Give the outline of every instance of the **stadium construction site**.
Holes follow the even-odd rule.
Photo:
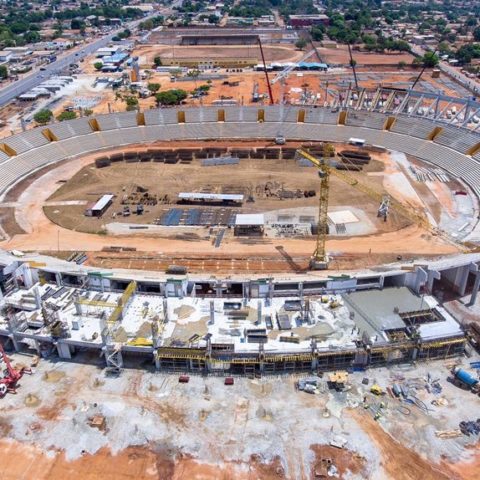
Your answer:
[[[459,100],[455,124],[441,114],[455,99],[421,93],[377,90],[353,95],[351,90],[327,107],[281,106],[168,109],[97,116],[38,128],[6,139],[2,145],[3,198],[24,233],[5,237],[3,264],[3,333],[18,350],[25,345],[43,354],[55,349],[62,358],[70,358],[78,348],[101,348],[109,368],[122,368],[122,357],[131,353],[147,355],[161,369],[247,373],[346,368],[459,355],[465,347],[465,335],[457,321],[436,302],[434,293],[448,287],[462,296],[469,290],[474,306],[479,286],[478,255],[470,252],[478,239],[479,135],[469,125],[480,105]],[[316,236],[318,251],[321,234],[322,186],[319,195],[316,158],[329,161],[330,178],[327,250],[341,250],[329,252],[330,271],[308,269]],[[355,271],[355,264],[335,264],[336,255],[364,253],[354,248],[362,241],[373,261],[370,270]],[[375,298],[386,307],[376,313],[356,304],[366,298]],[[425,242],[426,248],[417,250],[414,238],[405,246],[409,228],[418,231],[418,243]],[[202,268],[182,261],[182,257],[203,256]],[[70,252],[53,259],[61,241]],[[155,279],[145,271],[154,264]],[[383,257],[393,262],[381,268]],[[209,271],[208,256],[216,260]],[[130,270],[119,270],[128,260]],[[141,269],[135,265],[148,257]],[[416,214],[420,207],[427,215]]]
[[[134,473],[127,458],[118,454],[127,478],[322,478],[329,476],[372,478],[372,472],[387,471],[391,478],[461,478],[470,439],[479,437],[480,426],[467,416],[467,408],[478,401],[478,390],[462,372],[467,355],[474,362],[479,341],[480,237],[478,196],[480,192],[480,136],[473,118],[480,110],[476,102],[414,91],[380,90],[354,92],[350,89],[324,106],[273,105],[171,108],[101,115],[42,126],[1,140],[0,211],[3,217],[0,250],[0,341],[16,360],[32,358],[46,385],[40,392],[26,376],[19,392],[27,408],[38,408],[38,418],[54,423],[56,436],[30,425],[26,431],[55,448],[71,427],[82,441],[67,444],[65,465],[56,464],[51,478],[62,478],[71,460],[79,463],[77,471],[89,471],[83,460],[104,458],[103,446],[117,453],[128,447],[133,460],[141,455],[143,467]],[[293,436],[295,426],[288,423],[287,406],[263,405],[268,388],[284,396],[292,385],[301,393],[326,394],[321,410],[296,396],[292,404],[331,426],[329,442],[315,449],[306,429],[300,433],[298,450],[311,449],[309,455],[290,452],[284,439],[273,450],[267,438]],[[401,414],[403,422],[435,417],[420,438],[419,454],[400,455],[400,444],[394,444],[395,456],[389,467],[372,452],[367,430],[379,445],[387,445],[373,420],[384,421],[394,432]],[[182,475],[175,476],[164,449],[153,460],[137,446],[161,440],[151,427],[160,418],[180,433],[166,443],[194,457],[200,452],[211,464],[224,463],[223,477],[182,457]],[[465,387],[463,405],[452,405],[466,421],[458,428],[440,410],[455,397],[456,382]],[[202,443],[201,425],[223,432],[221,442],[232,447],[231,455]],[[252,436],[261,445],[242,445],[225,434],[231,413],[234,428],[244,428],[241,438]],[[264,426],[284,408],[286,431]],[[135,427],[121,427],[118,418],[128,403]],[[230,412],[229,396],[220,392],[219,381],[241,398]],[[339,423],[344,407],[352,419],[350,433]],[[44,406],[57,381],[62,385],[51,408]],[[436,444],[438,458],[420,459],[428,445]],[[452,384],[438,386],[447,365],[452,374]],[[198,427],[198,441],[186,435],[186,424]],[[439,470],[446,459],[459,464],[447,472]],[[355,409],[362,403],[370,415],[367,420]],[[115,392],[125,395],[125,404],[111,398]],[[267,383],[283,373],[285,382]],[[86,424],[93,442],[84,442]],[[236,470],[245,462],[250,473]],[[63,378],[71,374],[78,387]],[[445,116],[454,104],[456,115]],[[4,392],[17,390],[15,381]]]

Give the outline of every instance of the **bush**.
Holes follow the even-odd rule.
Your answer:
[[[147,87],[152,93],[156,93],[160,88],[162,86],[158,83],[148,83]]]
[[[53,115],[52,111],[48,109],[42,109],[35,114],[33,118],[34,118],[35,122],[39,123],[40,124],[45,124],[49,122],[52,119]]]
[[[95,62],[94,64],[94,68],[98,71],[100,71],[102,69],[103,65],[103,63],[101,62]]]
[[[130,96],[126,96],[124,99],[126,103],[126,110],[128,111],[132,111],[137,109],[138,107],[138,100],[136,97]]]
[[[65,111],[63,112],[57,116],[57,120],[59,121],[72,120],[76,118],[77,116],[76,112],[72,111]]]

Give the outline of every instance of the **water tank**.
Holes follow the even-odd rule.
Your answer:
[[[458,367],[454,369],[454,373],[456,378],[465,384],[471,387],[477,384],[480,381],[474,375]]]

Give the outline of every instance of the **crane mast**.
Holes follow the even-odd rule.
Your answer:
[[[310,262],[310,268],[314,270],[324,270],[328,268],[329,259],[326,250],[326,238],[328,234],[328,214],[329,192],[329,186],[330,172],[329,159],[334,151],[334,147],[330,144],[324,142],[323,149],[323,154],[321,159],[317,158],[304,150],[300,149],[296,151],[300,156],[305,158],[315,165],[318,169],[318,174],[320,179],[319,200],[318,222],[317,226],[316,247]]]

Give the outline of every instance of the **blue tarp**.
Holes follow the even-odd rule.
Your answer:
[[[324,63],[312,62],[300,62],[297,68],[300,69],[322,70],[324,70],[328,69],[328,65]]]

